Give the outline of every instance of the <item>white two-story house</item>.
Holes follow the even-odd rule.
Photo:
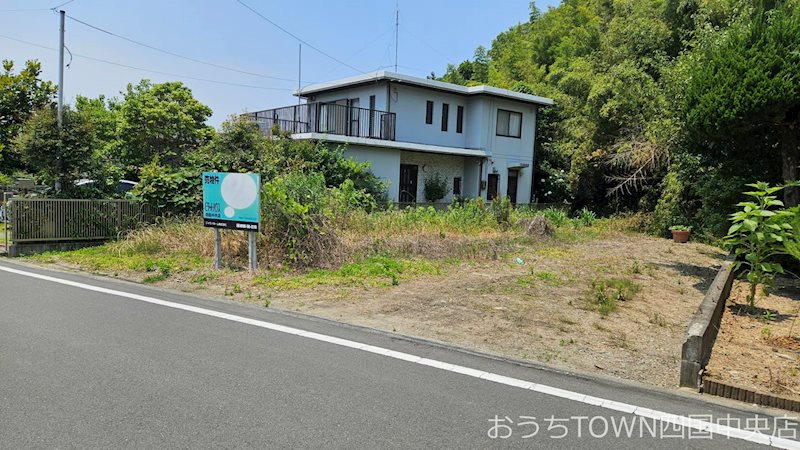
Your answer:
[[[336,145],[346,145],[346,155],[360,161],[370,161],[373,173],[387,182],[389,199],[400,203],[426,202],[423,192],[425,178],[437,174],[448,181],[448,195],[439,202],[449,202],[454,197],[492,199],[497,196],[508,196],[515,203],[530,203],[532,196],[532,180],[538,108],[553,105],[552,99],[482,85],[469,87],[382,71],[325,83],[315,84],[294,92],[307,103],[251,113],[264,131],[269,133],[276,124],[281,130],[291,132],[292,138],[324,141]]]

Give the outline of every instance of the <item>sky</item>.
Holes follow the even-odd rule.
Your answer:
[[[290,94],[298,86],[298,38],[306,42],[302,49],[302,85],[380,70],[393,70],[395,51],[395,10],[399,6],[398,72],[424,78],[432,71],[441,76],[448,64],[470,59],[478,45],[489,47],[495,35],[528,18],[528,0],[240,0],[275,24],[271,24],[235,0],[72,0],[62,7],[67,13],[65,44],[73,56],[64,76],[65,101],[73,104],[75,95],[119,97],[126,85],[147,78],[154,82],[180,80],[192,89],[194,96],[215,111],[208,123],[217,127],[228,115],[295,104],[298,100]],[[41,61],[43,79],[58,81],[58,15],[49,9],[68,0],[0,0],[0,59],[11,59],[20,69],[28,58]],[[71,18],[172,54],[143,47],[77,22]],[[559,0],[536,1],[542,11],[557,4]],[[172,55],[179,55],[210,64],[204,64]]]

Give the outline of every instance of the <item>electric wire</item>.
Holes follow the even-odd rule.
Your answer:
[[[145,68],[117,62],[95,57],[69,52],[76,57],[93,61],[130,69],[163,75],[189,80],[213,83],[241,87],[266,90],[289,91],[292,89],[252,85],[197,77],[158,70]],[[0,34],[0,38],[6,39],[45,49],[53,51],[58,51],[55,48],[12,37]]]
[[[237,2],[265,21],[269,23],[308,47],[333,60],[359,73],[366,73],[366,72],[351,65],[329,54],[289,31],[251,7],[241,0],[237,0]]]
[[[221,69],[248,75],[269,79],[292,82],[295,83],[297,80],[272,76],[238,69],[180,54],[148,44],[121,35],[95,25],[89,23],[67,14],[66,17],[75,22],[98,31],[126,41],[142,47],[163,53],[171,56],[197,63]]]

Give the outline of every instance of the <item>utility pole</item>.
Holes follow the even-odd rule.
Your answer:
[[[395,41],[395,62],[394,69],[396,73],[398,70],[398,55],[399,21],[399,5],[400,4],[396,3],[396,21],[395,26],[396,24]]]
[[[58,91],[57,116],[57,123],[60,132],[63,124],[64,83],[64,50],[65,46],[64,42],[65,28],[65,10],[59,10],[60,19],[59,40],[59,68]],[[62,187],[60,181],[56,181],[54,185],[56,192],[60,192]]]
[[[65,20],[65,10],[59,10],[60,19],[59,42],[59,67],[58,90],[57,117],[58,127],[61,128],[63,121],[63,109],[64,87],[64,48]]]

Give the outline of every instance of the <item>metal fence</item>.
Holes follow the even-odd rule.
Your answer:
[[[395,113],[357,107],[350,105],[314,102],[255,112],[248,114],[260,127],[264,133],[271,134],[273,127],[277,127],[281,132],[296,133],[322,133],[387,140],[395,140]]]
[[[544,210],[549,208],[562,210],[568,212],[570,208],[570,205],[565,203],[517,203],[512,205],[513,208],[524,211],[537,211]],[[432,207],[437,210],[447,210],[452,204],[448,202],[436,202],[432,203],[428,202],[397,202],[393,205],[398,209],[422,207]],[[485,206],[489,207],[493,203],[490,201],[486,201]]]
[[[103,240],[117,238],[120,234],[145,224],[153,223],[162,214],[158,208],[129,200],[104,199],[100,200],[24,198],[12,198],[5,207],[11,233],[10,242],[42,242]]]

